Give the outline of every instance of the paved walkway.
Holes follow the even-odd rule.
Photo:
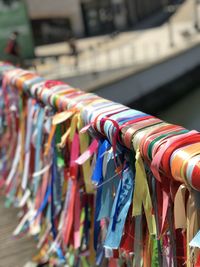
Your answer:
[[[18,223],[17,214],[19,210],[12,208],[5,208],[4,203],[4,198],[0,196],[0,267],[24,267],[25,265],[31,267],[31,265],[26,262],[30,261],[35,252],[36,245],[32,238],[26,236],[22,238],[15,239],[12,237],[12,233],[16,227]]]

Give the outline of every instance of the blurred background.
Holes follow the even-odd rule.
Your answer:
[[[37,72],[48,79],[57,79],[62,80],[77,88],[95,93],[101,96],[157,116],[172,123],[182,125],[190,129],[200,130],[200,20],[200,0],[194,0],[96,0],[0,0],[0,60],[10,61],[14,64]],[[0,266],[23,266],[34,254],[35,243],[30,239],[10,240],[10,234],[15,227],[15,214],[3,208],[0,211],[1,222],[0,239]],[[25,266],[35,266],[30,263]]]
[[[34,69],[41,75],[49,79],[58,79],[69,83],[73,86],[89,91],[93,91],[101,96],[147,112],[162,116],[173,122],[184,124],[186,115],[184,115],[184,121],[181,117],[185,112],[185,105],[184,112],[176,110],[178,101],[185,97],[187,104],[189,98],[199,86],[200,42],[200,0],[194,0],[71,0],[0,0],[0,59],[10,61],[25,68]],[[199,123],[195,122],[195,124],[186,122],[186,127],[198,127]],[[194,109],[192,99],[189,110]],[[168,115],[166,111],[173,110],[173,114]],[[190,122],[194,116],[190,115]],[[196,101],[198,95],[193,97]],[[175,110],[172,109],[175,102]]]

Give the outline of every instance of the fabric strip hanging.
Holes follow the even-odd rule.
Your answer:
[[[92,93],[84,92],[62,82],[51,80],[47,81],[33,72],[23,70],[2,62],[0,68],[0,186],[5,194],[7,206],[13,205],[20,210],[19,222],[12,235],[16,236],[26,234],[33,235],[37,243],[38,254],[32,259],[39,264],[49,264],[49,266],[126,266],[153,266],[199,266],[200,252],[199,232],[200,228],[199,214],[200,186],[200,133],[194,130],[190,131],[180,126],[170,124],[155,117],[102,98]]]

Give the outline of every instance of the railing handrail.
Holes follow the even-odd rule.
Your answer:
[[[42,111],[46,106],[59,113],[53,117],[53,126],[48,138],[47,148],[43,148],[44,156],[48,154],[53,136],[55,132],[55,126],[71,118],[70,130],[62,138],[59,144],[62,148],[65,144],[64,139],[69,138],[71,147],[70,174],[69,180],[72,192],[76,191],[78,182],[74,182],[77,175],[77,166],[85,163],[98,148],[97,158],[92,180],[97,183],[97,199],[101,193],[98,189],[105,185],[107,186],[117,175],[119,179],[119,184],[115,193],[120,199],[114,201],[113,206],[119,207],[116,215],[110,214],[108,233],[105,240],[105,249],[108,253],[118,244],[117,249],[121,246],[128,251],[124,244],[120,244],[124,225],[129,226],[131,198],[133,193],[133,209],[132,214],[135,219],[135,227],[141,230],[141,225],[136,226],[141,219],[137,216],[142,214],[142,205],[144,208],[148,232],[146,238],[157,244],[159,265],[163,256],[159,246],[167,246],[171,251],[174,265],[184,259],[179,259],[179,251],[175,252],[174,228],[187,228],[187,251],[186,255],[187,261],[191,262],[189,243],[196,233],[197,210],[195,207],[194,190],[200,191],[200,181],[199,177],[200,169],[200,133],[196,131],[190,131],[180,126],[169,124],[153,116],[129,108],[123,105],[101,98],[94,94],[75,89],[66,84],[56,81],[47,81],[33,72],[18,69],[8,64],[0,63],[0,76],[3,82],[2,86],[5,103],[5,114],[7,126],[12,132],[12,124],[9,112],[13,112],[9,106],[9,97],[8,92],[12,92],[12,88],[19,90],[19,94],[34,98],[41,106]],[[63,215],[59,217],[60,223],[56,228],[54,219],[51,218],[54,249],[59,257],[64,258],[57,246],[59,244],[59,249],[66,252],[64,248],[69,244],[72,225],[62,228],[63,222],[62,216],[66,216],[71,223],[71,213],[62,206]],[[112,147],[112,158],[115,169],[114,175],[102,183],[101,171],[105,173],[105,164],[102,160],[109,151]],[[24,118],[27,116],[27,126],[29,119],[25,112],[27,100],[23,97],[20,108],[24,107],[17,119],[21,121],[22,131],[19,126],[18,142],[22,144],[25,128]],[[92,193],[88,170],[89,165],[83,170],[86,193]],[[131,156],[127,160],[127,154],[131,151],[136,154],[135,163],[135,177],[133,174]],[[94,139],[90,145],[87,138],[82,140],[81,134],[89,131]],[[41,130],[41,124],[45,117],[44,110],[38,118],[36,126]],[[35,170],[34,177],[44,172],[35,161]],[[32,190],[27,198],[32,194],[36,199],[38,186],[34,182]],[[96,207],[95,224],[93,230],[98,232],[98,207]],[[166,244],[156,243],[160,239],[169,237],[173,240]],[[52,156],[53,171],[63,165],[62,161],[55,163]],[[75,202],[76,197],[67,192],[71,196],[70,200],[65,199],[65,204],[71,201],[76,210]],[[30,220],[34,220],[38,213],[43,212],[43,205],[37,211]],[[167,214],[171,212],[174,204],[175,221]],[[179,207],[186,217],[179,218]],[[120,229],[120,238],[116,237],[115,229]],[[50,195],[45,195],[44,200],[46,206]],[[27,181],[22,188],[27,195]],[[10,172],[6,181],[8,185],[12,176]],[[50,186],[46,193],[54,195]],[[94,235],[94,245],[96,249],[98,241]],[[191,226],[185,225],[187,215]],[[145,172],[146,168],[151,175],[147,178]],[[188,201],[184,192],[188,191],[189,198]],[[77,146],[80,141],[80,155]],[[37,147],[35,154],[40,157]],[[60,226],[65,232],[59,232]],[[15,234],[21,231],[17,227]],[[161,213],[156,206],[160,205]],[[145,252],[146,241],[143,241]],[[90,254],[94,250],[90,246]],[[16,144],[16,154],[19,149]],[[56,183],[54,177],[51,183]],[[188,205],[185,211],[185,201]],[[42,147],[41,140],[37,140]],[[49,251],[54,250],[51,245]],[[163,218],[158,218],[160,213]],[[30,226],[30,231],[35,231]],[[157,185],[153,187],[153,181]],[[118,226],[121,222],[123,227]],[[58,207],[63,204],[59,202]],[[3,153],[8,153],[3,149]],[[54,216],[59,216],[56,212]],[[152,239],[156,234],[156,239]],[[132,241],[136,247],[136,242]],[[151,211],[154,209],[155,214]],[[160,192],[152,190],[160,190]],[[97,205],[101,205],[98,201]]]

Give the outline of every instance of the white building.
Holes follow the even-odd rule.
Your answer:
[[[26,1],[28,13],[30,17],[36,44],[45,43],[56,41],[64,41],[71,35],[79,37],[82,36],[89,36],[108,33],[115,31],[127,29],[131,27],[138,21],[149,15],[160,8],[168,2],[173,0],[96,0],[24,0]]]
[[[26,0],[29,15],[32,20],[44,19],[48,19],[52,18],[57,19],[62,19],[67,18],[70,20],[73,32],[78,35],[82,34],[84,30],[82,19],[82,14],[79,0]]]

